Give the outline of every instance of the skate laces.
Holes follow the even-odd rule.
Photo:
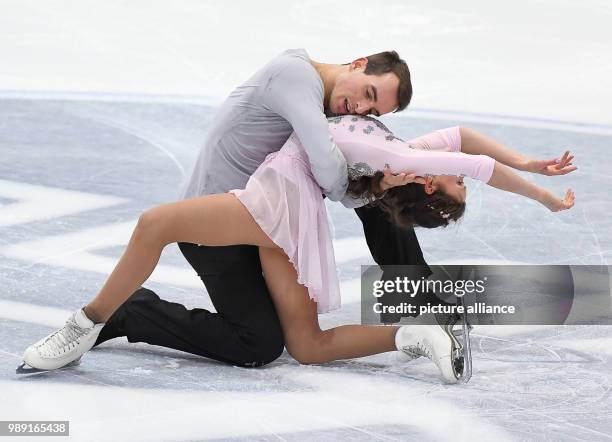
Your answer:
[[[427,347],[421,342],[420,341],[415,344],[405,347],[404,346],[404,351],[408,352],[412,355],[416,357],[420,356],[424,356],[430,359],[432,358],[431,353]]]
[[[78,339],[87,333],[90,329],[80,327],[76,322],[73,315],[68,320],[64,326],[49,336],[39,347],[40,350],[44,350],[45,354],[55,354],[64,352],[76,346]]]

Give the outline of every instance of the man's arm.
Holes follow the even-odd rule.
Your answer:
[[[272,111],[284,118],[291,124],[308,156],[314,178],[327,196],[334,201],[340,201],[345,195],[348,183],[347,164],[345,159],[330,134],[327,120],[323,112],[323,90],[317,73],[302,60],[292,59],[279,69],[271,79],[264,92],[263,100],[265,105]]]

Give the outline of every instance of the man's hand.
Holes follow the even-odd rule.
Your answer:
[[[414,183],[425,184],[425,179],[414,174],[407,173],[393,174],[388,167],[383,170],[384,176],[380,183],[383,192],[388,190],[393,187],[402,186],[410,183]]]
[[[573,155],[570,155],[570,151],[566,151],[561,159],[543,160],[537,160],[533,159],[527,160],[521,169],[525,171],[542,174],[549,176],[564,175],[574,171],[578,168],[572,165]]]

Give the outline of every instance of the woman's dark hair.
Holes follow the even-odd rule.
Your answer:
[[[451,221],[455,221],[463,216],[466,206],[465,202],[459,202],[449,195],[437,190],[431,195],[426,193],[422,184],[412,183],[402,186],[398,186],[390,189],[385,193],[381,191],[380,183],[385,175],[379,171],[372,176],[363,176],[357,179],[349,180],[348,193],[354,197],[360,198],[371,202],[367,205],[376,206],[382,209],[393,223],[401,227],[418,226],[426,228],[434,228],[448,225]]]

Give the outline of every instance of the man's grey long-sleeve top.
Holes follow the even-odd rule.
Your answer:
[[[183,193],[183,199],[209,194],[221,193],[238,188],[244,188],[250,176],[263,161],[267,155],[280,149],[294,130],[309,157],[313,175],[325,194],[332,200],[339,201],[345,196],[348,182],[346,161],[330,134],[323,107],[324,89],[320,76],[310,62],[308,55],[304,49],[287,50],[271,61],[244,83],[233,91],[223,104],[209,131],[206,141],[197,160],[191,177]]]

